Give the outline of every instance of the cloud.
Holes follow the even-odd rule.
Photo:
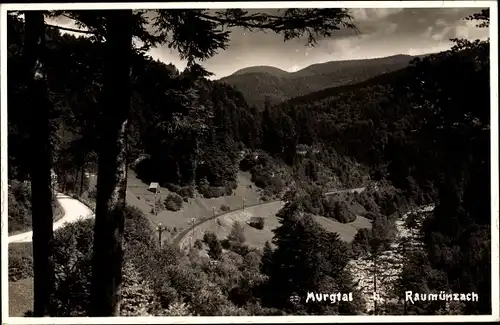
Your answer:
[[[489,35],[489,28],[480,28],[476,27],[477,22],[465,20],[455,26],[454,25],[453,33],[453,37],[460,38],[465,38],[470,40],[475,39],[486,39]]]
[[[370,9],[360,8],[350,9],[354,19],[361,22],[365,21],[372,22],[381,20],[386,18],[392,15],[400,13],[404,8],[374,8]]]

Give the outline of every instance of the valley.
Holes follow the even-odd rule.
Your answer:
[[[8,88],[6,131],[8,150],[5,162],[8,186],[1,199],[9,203],[4,219],[6,242],[9,314],[14,317],[184,317],[203,316],[486,315],[491,314],[492,200],[499,200],[491,185],[491,134],[490,39],[459,37],[444,44],[435,34],[449,22],[448,33],[466,28],[480,35],[489,27],[489,9],[469,8],[446,12],[449,8],[399,10],[324,8],[278,10],[128,9],[111,10],[13,11],[7,13],[7,48]],[[428,293],[473,291],[481,300],[453,302],[404,300],[406,291]],[[310,293],[349,292],[354,300],[329,303],[304,301]],[[61,16],[75,23],[78,38],[56,23]],[[420,31],[428,42],[410,34],[423,21],[434,27]],[[365,59],[343,60],[352,50]],[[316,48],[302,51],[303,42]]]

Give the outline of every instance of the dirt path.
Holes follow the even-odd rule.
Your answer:
[[[75,199],[67,195],[59,193],[56,198],[64,211],[64,216],[59,219],[58,221],[54,222],[53,227],[54,231],[62,227],[67,223],[71,223],[77,221],[82,218],[90,218],[94,216],[92,212],[86,205]],[[8,243],[23,243],[32,241],[33,231],[29,231],[14,235],[8,237]]]

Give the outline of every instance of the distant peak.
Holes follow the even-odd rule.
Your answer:
[[[252,67],[248,67],[238,70],[232,74],[230,75],[233,76],[246,74],[261,73],[265,73],[276,76],[282,76],[290,74],[288,72],[278,68],[270,66],[250,66]]]

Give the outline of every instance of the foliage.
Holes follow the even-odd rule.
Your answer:
[[[217,187],[205,185],[201,185],[198,187],[198,191],[202,194],[204,198],[214,198],[227,195],[231,195],[232,189],[227,187]]]
[[[269,241],[266,241],[266,242],[264,246],[260,265],[260,269],[262,273],[266,275],[270,275],[271,267],[272,267],[273,255],[273,250]]]
[[[199,239],[197,239],[196,241],[195,239],[194,246],[196,249],[201,250],[203,247],[203,242]]]
[[[334,206],[333,209],[333,213],[335,217],[336,220],[343,223],[348,223],[354,221],[357,217],[351,212],[349,210],[346,203],[342,201],[336,201]]]
[[[244,226],[242,223],[235,221],[233,224],[229,235],[228,238],[230,242],[234,242],[241,245],[245,242],[246,238],[245,237],[244,230]]]
[[[289,202],[279,213],[281,225],[274,230],[275,235],[273,241],[277,248],[272,255],[272,264],[270,269],[269,288],[269,296],[266,300],[270,305],[287,310],[295,308],[288,298],[295,294],[304,297],[310,292],[348,292],[353,289],[353,284],[349,274],[345,268],[348,260],[348,253],[347,248],[337,234],[328,232],[316,223],[310,215],[303,213],[298,205]],[[347,303],[340,303],[333,306],[321,304],[309,304],[298,307],[309,314],[338,313],[348,312],[355,313],[354,306]]]
[[[30,243],[26,244],[22,243],[9,245],[8,260],[8,273],[9,281],[16,281],[24,279],[33,276],[33,257],[32,246]]]
[[[20,231],[24,230],[31,227],[31,188],[27,184],[20,182],[14,180],[10,182],[8,190],[8,227],[9,233]]]
[[[131,262],[125,262],[123,268],[123,288],[121,292],[122,298],[120,313],[121,316],[152,316],[152,312],[156,306],[155,298],[156,298],[150,286],[151,285],[142,279],[138,271]]]
[[[218,259],[221,257],[222,251],[221,243],[218,241],[217,237],[214,233],[210,232],[205,232],[204,236],[203,237],[203,242],[206,243],[209,249],[208,253],[210,257],[214,259]]]
[[[172,193],[168,195],[165,200],[164,203],[165,208],[170,211],[177,211],[181,209],[182,208],[183,200],[181,196],[175,193]]]
[[[262,217],[257,217],[256,220],[251,220],[250,222],[250,226],[255,227],[255,228],[260,230],[264,229],[265,223],[265,219]]]
[[[88,219],[67,225],[54,233],[54,247],[57,247],[54,253],[54,259],[56,279],[55,283],[56,287],[52,305],[54,316],[83,316],[87,315],[90,301],[90,286],[92,247],[94,220]]]

